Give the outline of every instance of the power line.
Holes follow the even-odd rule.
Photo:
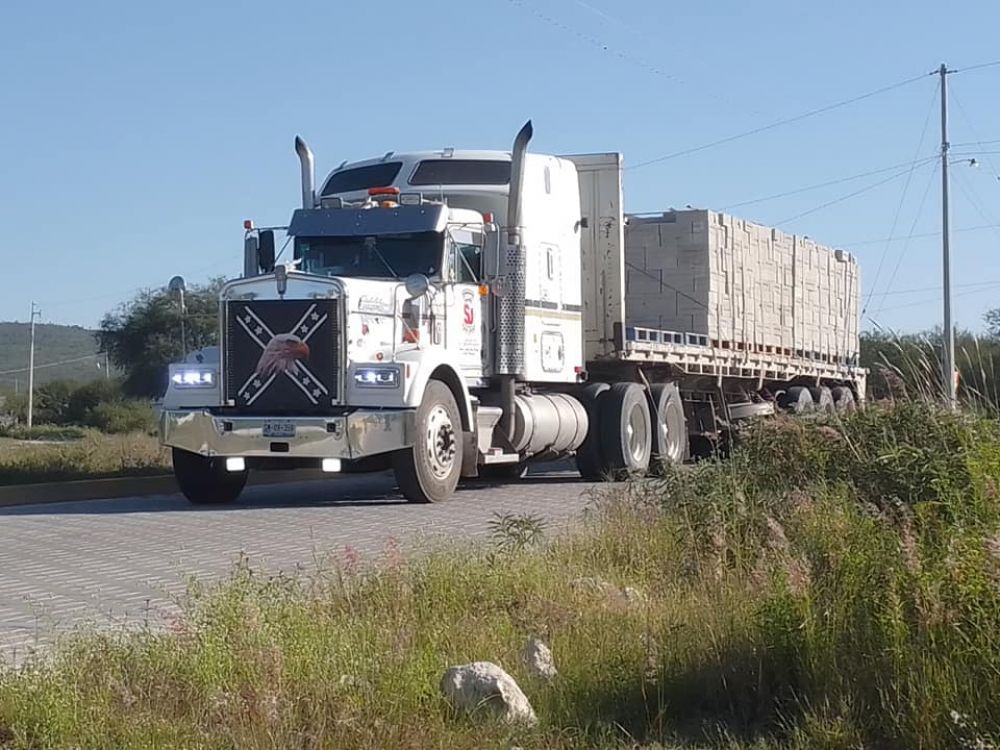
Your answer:
[[[897,310],[912,307],[927,305],[940,301],[942,298],[942,294],[932,298],[909,302],[882,308],[869,318],[869,320],[875,321],[874,315],[878,315],[881,311]],[[995,293],[1000,291],[1000,283],[993,287],[966,292],[953,296],[960,297],[967,297],[985,293]]]
[[[982,218],[992,226],[996,226],[997,222],[983,205],[980,201],[971,184],[967,185],[965,176],[959,173],[959,177],[957,181],[960,189],[966,198],[980,216]],[[1000,237],[1000,232],[997,236]]]
[[[837,109],[897,89],[926,78],[928,74],[922,74],[854,97],[836,102],[736,134],[641,162],[637,164],[626,167],[626,170],[633,170],[672,159],[706,150],[714,147],[732,142]]]
[[[909,239],[913,237],[915,232],[916,226],[922,215],[922,211],[928,196],[939,167],[936,163],[934,168],[931,172],[912,222],[908,236],[898,256],[891,275],[885,287],[876,315],[880,313],[885,302],[885,297],[891,289],[902,263],[903,258],[906,257],[906,252],[909,246]]]
[[[958,107],[960,113],[965,120],[970,130],[975,138],[979,139],[979,135],[971,117],[963,105],[961,99],[957,96],[953,86],[951,95],[952,99]],[[985,156],[987,164],[990,168],[994,177],[1000,180],[1000,172],[996,168],[989,156],[993,152],[983,151],[980,155]],[[981,140],[976,140],[975,145],[980,147],[985,143]]]
[[[35,370],[54,367],[103,357],[103,353],[92,354],[39,365],[34,365]],[[14,374],[29,371],[29,367],[26,367],[2,371],[0,371],[0,375]]]
[[[950,73],[962,73],[995,66],[1000,66],[1000,60],[996,60],[994,61],[988,62],[956,69],[948,71]],[[937,70],[932,73],[937,75]]]
[[[722,211],[728,211],[733,209],[787,197],[843,183],[900,169],[905,167],[918,166],[937,159],[935,155],[913,161],[896,164],[891,166],[839,178],[763,197],[723,206]]]
[[[815,213],[828,207],[845,201],[881,186],[909,174],[912,170],[904,170],[879,181],[857,190],[821,204],[805,211],[799,213],[776,223],[776,226],[780,226],[808,215]]]
[[[915,165],[910,167],[893,219],[889,233],[890,239],[895,235],[899,220],[912,178]],[[888,239],[882,250],[871,289],[863,307],[861,315],[863,317],[869,306],[873,295],[877,287],[885,259],[888,253],[890,243]],[[937,94],[940,89],[940,81],[935,87],[922,128],[919,140],[914,154],[914,158],[919,154],[924,142]]]
[[[852,248],[866,245],[879,244],[887,241],[896,242],[903,242],[912,239],[938,237],[942,234],[940,231],[932,232],[914,233],[901,237],[871,239],[849,242],[833,243],[846,248]],[[1000,224],[986,224],[981,225],[952,229],[952,233],[979,231],[989,229],[1000,228]]]
[[[904,295],[930,291],[941,291],[941,285],[935,286],[925,287],[891,291],[887,292],[883,292],[883,295]],[[987,281],[974,282],[958,285],[954,288],[969,288],[1000,285],[1000,279]]]

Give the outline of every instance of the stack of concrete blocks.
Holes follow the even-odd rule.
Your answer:
[[[835,363],[855,363],[859,347],[858,323],[860,280],[858,264],[848,253],[819,245],[807,237],[796,236],[710,210],[671,211],[658,216],[629,216],[625,232],[626,318],[628,326],[695,334],[707,338],[709,346]]]

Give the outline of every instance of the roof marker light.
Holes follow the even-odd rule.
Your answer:
[[[368,189],[368,196],[389,195],[399,195],[400,191],[398,187],[386,186],[388,187],[373,187]]]
[[[254,228],[252,220],[247,219],[243,221],[243,226],[245,230],[250,231]]]

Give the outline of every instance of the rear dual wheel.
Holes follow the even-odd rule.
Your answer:
[[[680,463],[687,457],[688,446],[684,410],[676,384],[656,384],[648,395],[645,388],[637,383],[617,383],[612,385],[596,383],[584,388],[578,395],[588,414],[590,424],[587,437],[576,453],[577,467],[584,478],[593,481],[613,477],[645,474],[651,464]]]

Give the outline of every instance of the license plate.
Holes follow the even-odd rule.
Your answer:
[[[263,423],[262,432],[262,436],[266,438],[295,438],[296,430],[294,423],[287,421],[268,421]]]

